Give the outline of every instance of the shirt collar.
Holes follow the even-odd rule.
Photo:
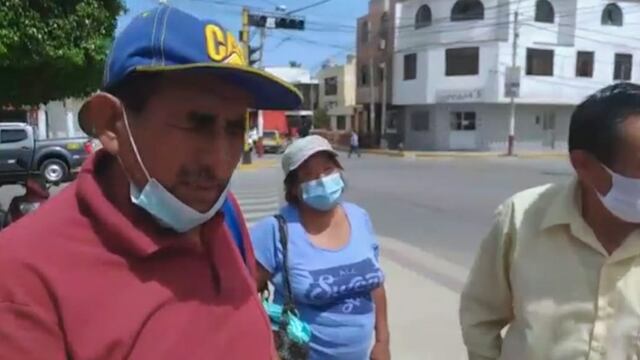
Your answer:
[[[557,195],[552,201],[545,215],[541,224],[542,230],[545,230],[551,227],[559,225],[571,225],[571,224],[581,220],[583,221],[581,207],[582,207],[581,194],[580,188],[577,177],[573,177],[568,183],[561,185]]]
[[[106,246],[113,251],[137,257],[146,257],[166,247],[189,247],[194,245],[185,236],[165,229],[159,226],[150,215],[133,204],[128,195],[115,196],[106,190],[104,181],[108,177],[112,178],[114,186],[129,188],[129,184],[126,176],[112,155],[102,149],[86,160],[78,176],[76,194],[84,215],[91,221],[95,231]],[[220,213],[203,227],[203,232],[222,225],[223,219]],[[116,193],[128,194],[128,191]]]
[[[546,230],[554,226],[561,225],[568,225],[572,235],[576,238],[585,243],[604,256],[611,262],[620,261],[631,257],[640,255],[640,231],[633,232],[617,250],[610,256],[603,246],[598,240],[592,229],[587,223],[582,215],[582,189],[578,179],[575,176],[570,182],[562,186],[560,190],[548,208],[547,212],[541,224],[542,230]]]

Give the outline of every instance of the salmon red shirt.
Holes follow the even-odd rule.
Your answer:
[[[88,160],[75,182],[42,206],[39,210],[0,232],[0,359],[226,359],[270,359],[273,347],[269,323],[257,296],[253,275],[255,261],[244,222],[242,226],[246,265],[220,213],[202,227],[204,247],[198,248],[176,234],[159,228],[147,214],[133,205],[128,198],[111,199],[106,195],[103,179],[121,171],[114,158],[102,150]],[[114,176],[119,179],[118,186],[128,186],[125,176]]]

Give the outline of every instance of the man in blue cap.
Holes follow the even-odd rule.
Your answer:
[[[116,39],[105,68],[103,90],[86,101],[79,115],[82,129],[100,140],[104,148],[88,160],[75,182],[39,210],[0,233],[0,355],[7,359],[212,359],[270,359],[274,355],[270,324],[255,293],[253,278],[255,260],[242,216],[233,197],[228,192],[229,181],[239,161],[244,143],[245,115],[248,109],[292,109],[298,107],[302,98],[294,88],[270,75],[247,66],[245,54],[233,35],[216,23],[202,21],[175,8],[163,6],[138,15]]]

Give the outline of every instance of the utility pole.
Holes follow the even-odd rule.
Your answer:
[[[242,21],[241,38],[240,40],[243,45],[243,48],[246,60],[248,65],[250,63],[249,30],[249,10],[247,7],[243,7],[242,12]],[[251,164],[252,162],[251,149],[248,142],[250,127],[250,113],[248,110],[245,116],[245,134],[244,149],[242,159],[242,164]]]
[[[381,104],[382,108],[381,113],[381,124],[382,122],[381,131],[381,142],[382,148],[387,148],[386,130],[387,126],[387,94],[387,84],[386,79],[387,75],[386,60],[380,65],[382,71],[381,73],[382,77],[381,81],[382,91],[382,97]]]
[[[263,54],[264,56],[264,47],[266,39],[266,28],[261,28],[260,31],[260,38],[259,57],[259,67],[262,68],[264,67]]]
[[[369,79],[370,99],[370,103],[369,110],[370,114],[368,128],[370,132],[375,129],[375,121],[376,117],[375,110],[375,104],[374,81],[374,71],[373,58],[371,58],[369,62],[369,75],[370,73]]]
[[[516,79],[511,79],[513,80],[505,85],[512,87],[508,89],[510,97],[510,116],[508,142],[508,156],[514,156],[515,127],[516,108],[515,97],[517,96],[515,87],[512,82]],[[510,75],[514,76],[517,70],[518,87],[519,89],[519,77],[520,75],[519,70],[516,66],[517,60],[517,52],[519,33],[518,27],[519,13],[517,10],[514,15],[512,50],[512,56],[511,69],[504,75],[508,77]]]

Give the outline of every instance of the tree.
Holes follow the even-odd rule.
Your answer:
[[[330,124],[331,120],[329,115],[328,114],[326,109],[322,108],[318,108],[314,113],[314,118],[313,125],[314,123],[314,128],[319,129],[330,129]]]
[[[301,68],[302,66],[302,64],[294,60],[290,60],[289,63],[290,67],[295,68]]]
[[[11,105],[33,105],[63,98],[84,96],[96,90],[100,84],[107,55],[117,23],[117,16],[125,10],[122,0],[0,0],[0,106]]]

